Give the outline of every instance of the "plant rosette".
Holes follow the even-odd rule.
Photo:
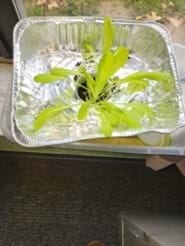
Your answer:
[[[60,103],[46,107],[36,115],[33,125],[33,127],[35,134],[43,127],[46,125],[49,120],[57,116],[58,114],[63,115],[67,122],[77,121],[80,122],[87,122],[89,115],[94,115],[97,119],[99,129],[103,136],[107,137],[112,136],[114,130],[124,131],[130,129],[141,129],[145,122],[152,127],[152,124],[155,117],[155,111],[144,101],[135,101],[133,96],[137,93],[145,90],[149,87],[150,83],[161,83],[162,86],[168,86],[169,90],[172,83],[173,86],[174,79],[170,74],[164,71],[138,71],[123,77],[118,76],[119,70],[124,68],[128,61],[130,53],[128,47],[114,47],[114,27],[110,18],[106,17],[104,21],[103,29],[102,52],[97,56],[90,39],[86,38],[83,42],[83,61],[76,65],[76,70],[60,67],[53,67],[45,74],[38,74],[34,76],[34,82],[43,84],[50,83],[54,83],[57,81],[70,81],[75,89],[76,97],[79,99],[74,104],[72,99],[70,102]],[[126,102],[122,102],[120,95],[124,93],[133,99]],[[76,114],[67,117],[67,112],[72,109],[75,109]],[[113,100],[113,98],[119,98],[120,100]]]

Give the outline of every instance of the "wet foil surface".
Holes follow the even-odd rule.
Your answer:
[[[70,69],[76,69],[78,64],[82,62],[81,48],[83,40],[87,37],[96,37],[93,41],[97,51],[96,60],[99,61],[102,44],[102,35],[103,19],[89,18],[56,17],[36,18],[26,18],[18,24],[14,33],[14,72],[12,100],[12,109],[13,133],[19,143],[26,146],[38,146],[67,143],[82,139],[101,137],[103,136],[100,131],[100,123],[98,117],[92,112],[90,113],[87,121],[81,122],[74,120],[70,122],[60,114],[52,119],[37,133],[33,133],[33,122],[37,114],[46,107],[60,103],[77,104],[75,108],[68,110],[69,117],[77,115],[79,105],[83,102],[77,94],[77,84],[72,76],[70,80],[60,81],[50,84],[39,84],[34,82],[33,78],[36,74],[48,72],[53,67],[62,67]],[[123,131],[114,131],[112,136],[130,136],[149,131],[170,132],[184,124],[184,111],[182,105],[181,94],[178,83],[178,78],[170,39],[167,30],[160,25],[155,23],[113,20],[115,27],[115,47],[120,46],[125,46],[129,48],[130,52],[130,56],[126,65],[116,73],[117,77],[123,77],[134,72],[141,71],[165,71],[170,73],[174,76],[175,80],[174,84],[163,86],[159,83],[150,80],[150,86],[142,92],[136,93],[130,95],[126,93],[126,86],[123,85],[119,93],[112,94],[108,100],[116,104],[133,101],[144,102],[148,104],[157,114],[152,126],[148,124],[148,119],[144,119],[142,123],[142,129],[130,129]],[[89,66],[89,71],[93,68]]]

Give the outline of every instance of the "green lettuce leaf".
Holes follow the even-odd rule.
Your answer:
[[[48,74],[39,74],[34,77],[35,82],[39,83],[43,83],[43,84],[47,83],[51,83],[58,80],[64,80],[65,78],[61,76],[59,76]]]
[[[141,127],[141,123],[139,122],[137,117],[133,114],[134,113],[130,111],[122,108],[120,108],[109,102],[104,102],[104,104],[111,112],[113,114],[117,117],[119,118],[120,122],[120,123],[127,124],[129,127],[134,128],[139,128]]]
[[[170,80],[174,78],[168,73],[166,72],[138,72],[134,73],[122,79],[121,78],[122,82],[126,82],[127,80],[127,82],[131,80],[140,80],[147,79],[154,80],[160,82],[165,82]]]
[[[103,52],[104,54],[108,52],[112,48],[114,40],[114,29],[111,19],[109,17],[105,17],[104,19],[103,34]]]
[[[78,112],[78,113],[77,117],[79,121],[82,121],[86,119],[87,117],[90,105],[91,104],[87,101],[88,102],[84,102],[81,106]]]
[[[129,53],[128,48],[124,47],[118,47],[114,53],[113,55],[114,57],[114,64],[112,68],[112,72],[111,76],[115,73],[122,67],[123,67],[126,62],[127,62]]]
[[[112,129],[111,124],[109,120],[105,114],[102,110],[99,110],[99,114],[101,121],[101,132],[102,132],[104,136],[109,137],[112,135]]]
[[[130,106],[137,111],[141,118],[142,117],[146,114],[149,119],[153,119],[155,115],[155,114],[151,108],[145,103],[139,102],[131,102],[133,103],[129,103],[129,107]]]
[[[71,106],[67,105],[68,106],[64,105],[59,105],[55,106],[51,106],[46,108],[39,112],[39,113],[36,117],[34,121],[33,127],[34,125],[34,131],[37,131],[46,124],[49,120],[50,119],[59,113],[68,108],[71,108]]]
[[[96,77],[95,93],[95,97],[97,97],[104,87],[111,75],[111,70],[114,64],[114,59],[113,55],[111,51],[107,51],[107,53],[103,55],[103,56],[100,60],[99,64],[98,65]]]
[[[55,67],[50,70],[50,74],[58,76],[66,76],[73,75],[77,75],[80,73],[77,71],[71,70],[63,68]]]

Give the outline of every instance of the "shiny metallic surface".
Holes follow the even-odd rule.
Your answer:
[[[96,60],[99,61],[102,44],[102,33],[103,19],[92,17],[34,17],[23,19],[16,27],[14,33],[14,68],[12,94],[12,112],[11,117],[12,123],[12,133],[16,141],[20,144],[30,147],[68,143],[83,139],[103,137],[100,131],[100,122],[98,116],[91,110],[86,122],[79,122],[75,117],[83,100],[78,97],[76,92],[77,84],[72,77],[65,81],[57,81],[51,84],[39,84],[34,82],[33,78],[36,74],[48,72],[50,68],[57,66],[72,69],[76,69],[78,63],[82,61],[81,49],[83,40],[89,36],[96,37],[93,41],[97,51]],[[159,24],[151,22],[125,21],[123,20],[113,20],[115,28],[115,46],[127,46],[130,51],[130,58],[127,64],[117,72],[117,76],[122,77],[137,71],[165,71],[170,73],[174,76],[175,81],[171,86],[173,90],[169,90],[169,84],[165,88],[159,83],[150,80],[150,86],[144,91],[130,95],[126,93],[126,87],[122,86],[119,93],[112,93],[108,100],[116,104],[125,103],[133,101],[144,102],[148,104],[156,113],[156,117],[152,125],[149,125],[148,119],[144,118],[142,122],[142,129],[115,130],[112,136],[131,136],[145,132],[154,131],[167,133],[173,131],[184,124],[184,112],[172,46],[168,32],[164,27]],[[37,133],[33,133],[33,122],[38,113],[47,106],[55,105],[59,103],[73,104],[77,106],[67,111],[67,118],[62,115],[58,115],[52,119]],[[89,64],[89,71],[93,71],[93,67]],[[72,118],[74,119],[70,121],[66,119]]]

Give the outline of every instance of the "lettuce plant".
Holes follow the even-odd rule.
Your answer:
[[[133,101],[128,103],[112,103],[110,99],[112,93],[116,94],[123,83],[127,83],[127,89],[132,93],[136,91],[141,91],[148,87],[150,80],[159,82],[160,83],[171,81],[173,79],[169,73],[163,72],[144,72],[142,71],[134,73],[122,78],[118,78],[115,73],[126,64],[129,56],[129,51],[127,47],[121,47],[113,48],[114,40],[114,28],[111,20],[107,16],[104,21],[103,31],[102,54],[97,64],[95,64],[95,73],[89,72],[86,63],[90,58],[93,62],[96,54],[89,40],[84,40],[83,47],[83,56],[84,60],[76,70],[70,70],[65,68],[57,67],[52,68],[47,74],[39,74],[34,77],[35,82],[43,84],[70,79],[75,83],[80,99],[80,103],[72,104],[57,104],[53,106],[50,106],[39,112],[34,121],[34,130],[37,131],[46,124],[48,120],[60,113],[65,115],[66,111],[77,106],[79,109],[77,114],[75,117],[79,122],[87,120],[89,114],[92,113],[96,114],[100,120],[100,130],[104,136],[111,136],[113,130],[118,128],[123,130],[128,128],[133,129],[137,129],[142,127],[142,121],[143,117],[147,117],[151,123],[155,116],[153,111],[146,103]]]

